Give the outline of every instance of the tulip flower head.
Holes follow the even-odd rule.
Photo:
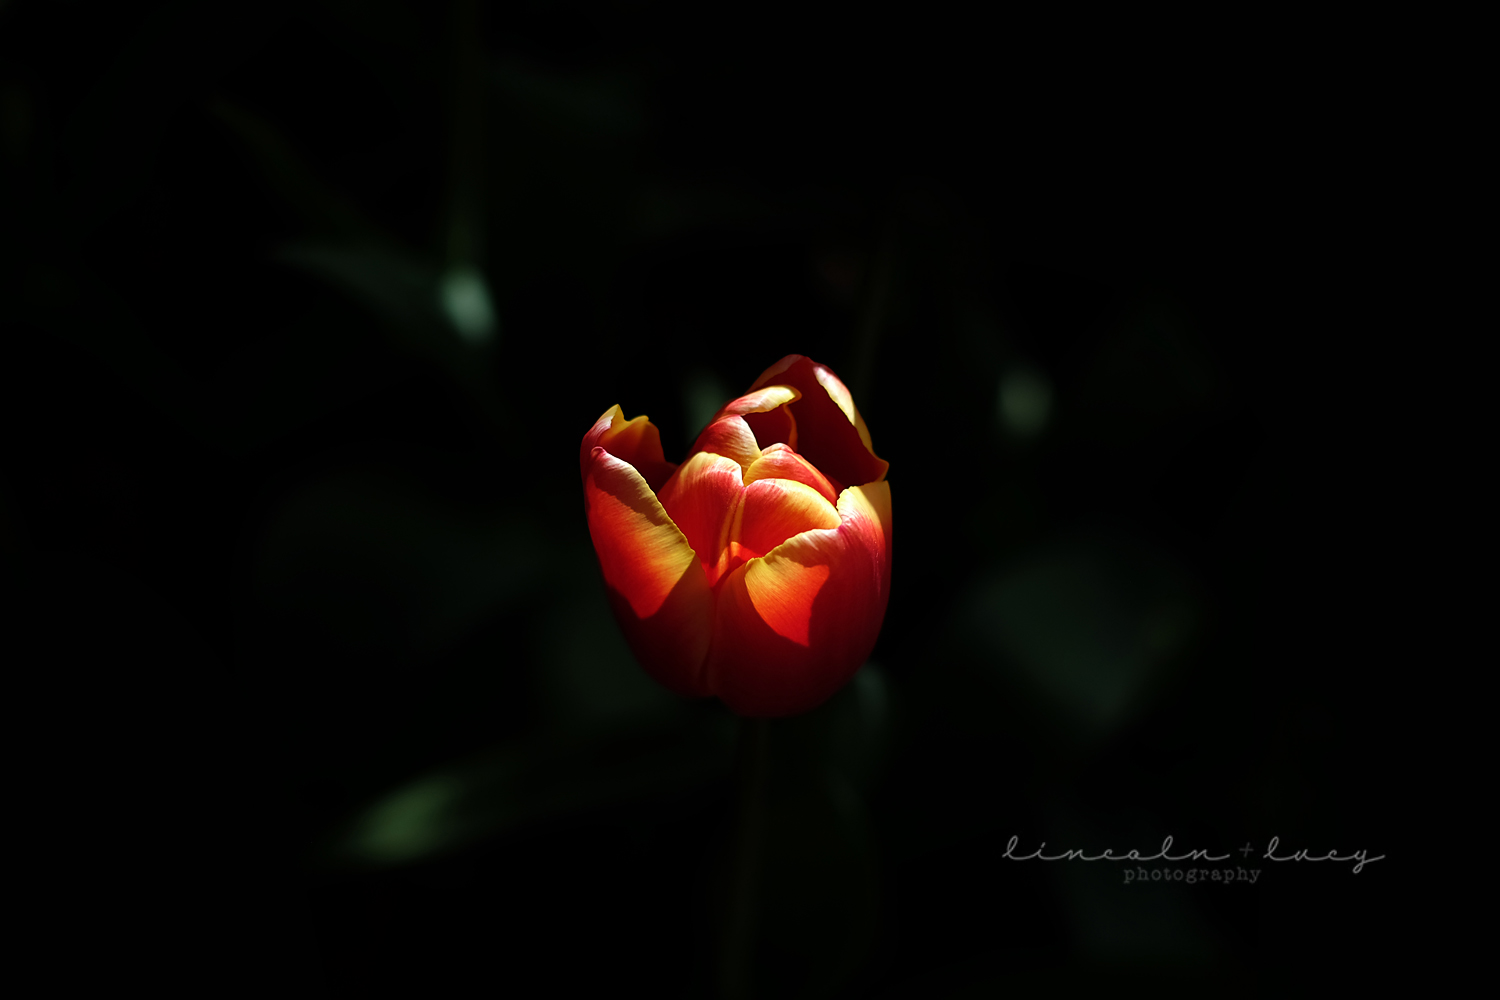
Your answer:
[[[808,711],[839,690],[867,658],[879,633],[889,594],[892,529],[888,464],[874,454],[870,435],[846,387],[831,370],[800,355],[790,355],[768,368],[747,393],[718,410],[681,466],[665,461],[658,431],[644,415],[626,421],[618,404],[605,412],[583,438],[580,457],[588,524],[616,618],[639,662],[659,683],[687,697],[718,697],[742,717],[778,717]]]

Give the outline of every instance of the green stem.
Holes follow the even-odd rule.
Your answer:
[[[768,776],[770,720],[743,718],[741,724],[739,755],[739,795],[730,869],[729,894],[725,913],[719,973],[720,995],[726,1000],[745,1000],[751,996],[751,969],[765,819],[765,788]]]

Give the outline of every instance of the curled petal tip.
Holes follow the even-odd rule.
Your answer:
[[[660,488],[677,466],[665,461],[659,431],[644,414],[627,421],[620,407],[615,405],[605,412],[584,436],[580,451],[581,474],[586,478],[594,447],[604,447],[612,455],[636,468],[653,490]]]

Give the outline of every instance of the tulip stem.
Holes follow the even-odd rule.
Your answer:
[[[768,776],[770,720],[742,718],[740,724],[738,799],[722,942],[719,984],[721,996],[728,1000],[743,1000],[751,996],[751,959],[753,952],[757,897],[765,819],[765,788]]]

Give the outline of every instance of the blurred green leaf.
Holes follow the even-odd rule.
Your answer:
[[[1017,363],[1007,369],[1000,381],[997,396],[997,415],[1002,426],[1014,437],[1021,440],[1032,440],[1045,429],[1050,420],[1054,394],[1051,382],[1041,368]]]
[[[303,217],[306,224],[320,237],[350,242],[371,242],[385,244],[393,242],[353,201],[320,178],[282,132],[275,125],[253,112],[223,100],[214,100],[208,107],[249,150],[269,188],[282,201]]]
[[[1142,696],[1163,666],[1184,646],[1195,623],[1196,611],[1188,576],[1166,556],[1138,541],[1090,535],[1057,542],[981,581],[970,601],[969,620],[977,635],[995,656],[995,665],[1024,687],[1033,690],[1078,733],[1092,738],[1112,732],[1140,707]]]
[[[476,344],[492,340],[498,332],[498,324],[491,295],[483,275],[478,269],[471,266],[451,267],[442,277],[438,291],[440,306],[453,327],[465,341]]]
[[[445,271],[432,261],[401,246],[346,197],[322,181],[278,129],[257,115],[222,100],[210,106],[251,151],[273,192],[302,215],[316,238],[283,248],[278,254],[280,260],[319,276],[345,291],[408,344],[425,354],[441,356],[450,368],[459,363],[451,354],[454,342],[480,346],[492,340],[499,327],[494,302],[483,273],[471,265],[460,265]],[[463,382],[466,373],[455,369],[453,373]]]
[[[495,428],[504,425],[496,394],[479,352],[492,348],[499,325],[487,286],[479,270],[467,266],[442,273],[437,266],[400,249],[380,244],[323,245],[309,244],[284,248],[278,256],[285,262],[324,278],[362,305],[400,347],[440,370],[466,392],[471,403]]]
[[[590,733],[572,737],[541,737],[526,744],[489,753],[438,770],[392,791],[365,808],[332,840],[326,855],[333,863],[366,866],[396,865],[424,860],[533,823],[651,797],[672,795],[722,777],[729,768],[731,751],[728,726],[704,725],[702,719],[688,719],[686,724],[671,727],[649,726]]]
[[[304,244],[285,248],[278,255],[281,260],[325,278],[371,310],[377,317],[405,335],[404,339],[419,344],[447,336],[450,328],[442,309],[439,292],[440,271],[437,266],[398,249],[372,244]]]

